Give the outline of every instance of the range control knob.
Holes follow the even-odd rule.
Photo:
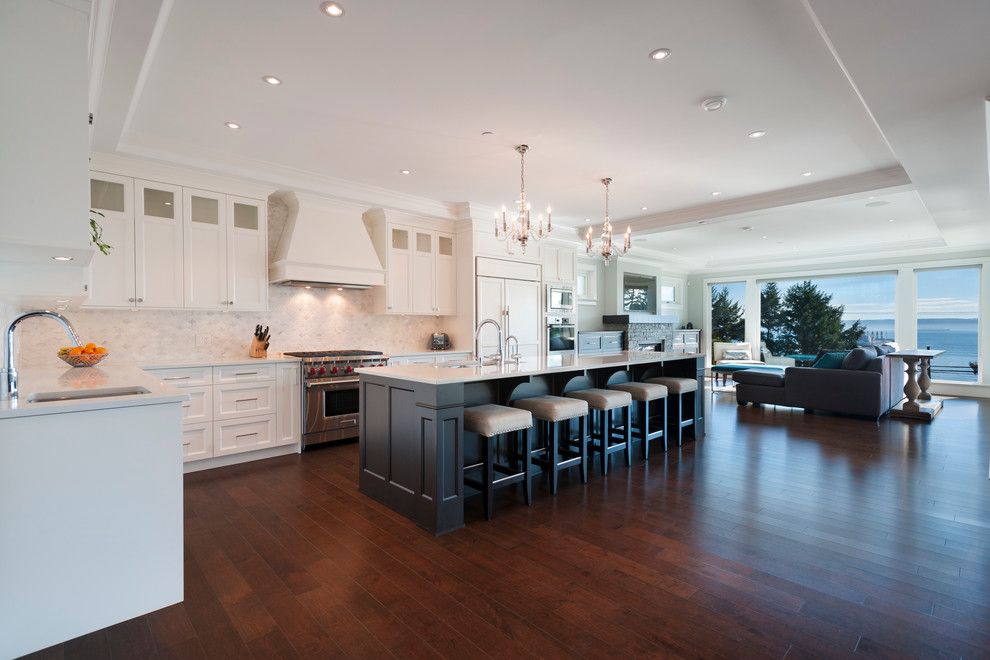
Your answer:
[[[308,375],[310,376],[314,376],[318,373],[315,367],[310,367],[308,371]]]
[[[321,366],[318,371],[319,375],[324,375],[327,373],[327,369],[325,367]]]
[[[339,370],[337,369],[339,368],[335,366],[331,368],[331,374],[337,374]]]
[[[349,365],[347,367],[346,365],[345,372],[348,373],[352,373],[353,371],[353,367]]]

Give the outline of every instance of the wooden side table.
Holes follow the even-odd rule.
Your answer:
[[[891,416],[928,421],[932,421],[942,408],[942,400],[931,395],[928,391],[931,384],[930,372],[932,359],[942,354],[945,350],[902,350],[887,354],[888,358],[897,358],[904,361],[907,380],[904,386],[905,399],[891,410]]]

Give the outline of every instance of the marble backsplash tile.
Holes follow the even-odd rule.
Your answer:
[[[444,330],[444,318],[375,314],[372,291],[349,290],[343,291],[270,286],[270,312],[238,312],[131,310],[72,310],[65,312],[83,341],[92,341],[108,348],[114,362],[149,362],[182,359],[221,359],[246,357],[255,324],[271,326],[271,352],[351,348],[387,351],[391,353],[427,351],[430,333]],[[31,319],[19,327],[18,338],[19,364],[62,364],[55,356],[58,348],[68,343],[64,331],[55,323],[41,319]],[[11,317],[16,309],[0,306],[0,316]]]

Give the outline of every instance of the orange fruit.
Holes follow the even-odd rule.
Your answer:
[[[72,356],[77,356],[82,354],[84,349],[82,348],[84,347],[75,346],[77,347],[72,347],[69,351],[69,355]]]
[[[87,349],[91,350],[96,348],[96,347],[95,343],[90,342],[86,344],[84,348]]]
[[[101,346],[98,346],[94,351],[95,354],[100,355],[104,355],[108,352],[106,348]]]

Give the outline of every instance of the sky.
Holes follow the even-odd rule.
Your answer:
[[[919,271],[917,277],[918,313],[919,318],[974,318],[978,317],[979,269],[975,267]],[[845,305],[843,320],[848,321],[859,319],[893,319],[894,313],[895,274],[891,273],[880,274],[810,278],[819,288],[833,296],[832,303]],[[745,283],[728,283],[730,297],[742,304],[745,293]],[[782,293],[792,284],[804,281],[800,279],[776,280]]]

